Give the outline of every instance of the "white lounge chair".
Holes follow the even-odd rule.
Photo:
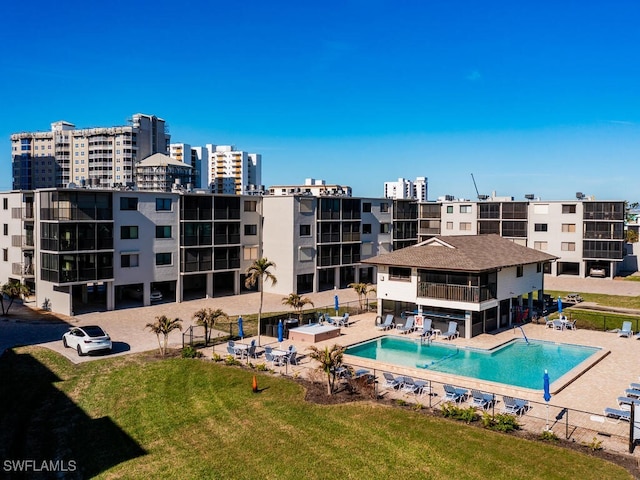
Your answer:
[[[400,333],[408,333],[414,330],[414,323],[415,319],[414,316],[409,316],[404,326],[398,326],[397,329]]]
[[[608,407],[604,409],[604,413],[605,417],[612,418],[617,420],[621,420],[625,421],[630,422],[631,418],[631,412],[628,410],[623,410]]]
[[[378,325],[375,327],[379,330],[385,331],[394,327],[394,315],[392,314],[387,314],[384,322]]]
[[[420,335],[423,337],[427,337],[431,335],[432,333],[432,319],[426,317],[423,321],[423,325],[421,331],[419,331]]]
[[[428,382],[422,381],[414,381],[412,377],[404,376],[402,382],[402,386],[401,390],[406,393],[417,395],[421,395],[424,393],[424,389],[428,386]]]
[[[495,400],[495,396],[491,394],[483,392],[479,390],[471,389],[472,397],[472,406],[487,409],[493,404]]]
[[[402,377],[395,378],[393,375],[387,372],[384,372],[383,375],[385,382],[383,385],[384,388],[391,388],[396,389],[401,387],[402,383]]]
[[[632,322],[630,321],[624,321],[622,327],[622,328],[619,332],[619,336],[622,337],[631,338],[629,337],[633,336],[633,331],[631,330],[632,326]]]
[[[457,322],[453,321],[450,321],[449,324],[447,332],[442,333],[441,336],[442,338],[450,340],[450,339],[457,338],[459,335],[457,328],[458,327]]]
[[[455,387],[449,384],[443,385],[445,393],[445,401],[449,401],[458,402],[462,401],[466,398],[468,394],[468,390],[460,388]]]
[[[503,396],[504,405],[503,412],[509,414],[520,415],[524,414],[529,408],[529,402],[526,400],[516,398],[509,396]]]

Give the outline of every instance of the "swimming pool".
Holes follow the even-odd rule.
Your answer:
[[[600,350],[600,348],[533,340],[528,343],[522,339],[515,339],[492,350],[488,350],[437,343],[422,343],[415,340],[386,336],[349,347],[345,353],[351,355],[396,365],[423,369],[443,373],[447,373],[537,390],[542,390],[542,378],[545,368],[548,372],[552,381],[561,377]]]

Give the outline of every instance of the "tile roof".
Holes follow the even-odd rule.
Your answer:
[[[556,260],[558,257],[526,247],[517,244],[498,235],[437,236],[419,244],[363,260],[362,263],[380,265],[415,267],[437,270],[475,272],[487,271],[501,268]]]

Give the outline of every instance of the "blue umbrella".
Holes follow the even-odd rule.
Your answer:
[[[241,316],[239,316],[237,320],[238,326],[238,335],[242,338],[244,337],[243,324],[243,320]]]
[[[558,309],[558,313],[562,313],[562,300],[559,296],[557,301]]]
[[[284,336],[284,328],[282,320],[279,320],[278,326],[277,331],[278,329],[278,342],[282,343]]]
[[[551,398],[550,389],[550,381],[548,372],[546,368],[543,377],[543,388],[544,392],[543,397],[547,405],[547,410],[546,429],[548,432],[549,428],[549,419],[548,421],[549,413],[549,405],[548,403]]]
[[[339,311],[339,302],[338,295],[335,295],[334,298],[334,307],[336,312],[336,316],[338,315]]]

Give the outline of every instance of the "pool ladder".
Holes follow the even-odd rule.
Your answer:
[[[531,344],[530,343],[526,335],[522,326],[518,325],[516,326],[514,326],[514,332],[515,334],[515,329],[516,327],[520,329],[525,340],[527,345]]]

